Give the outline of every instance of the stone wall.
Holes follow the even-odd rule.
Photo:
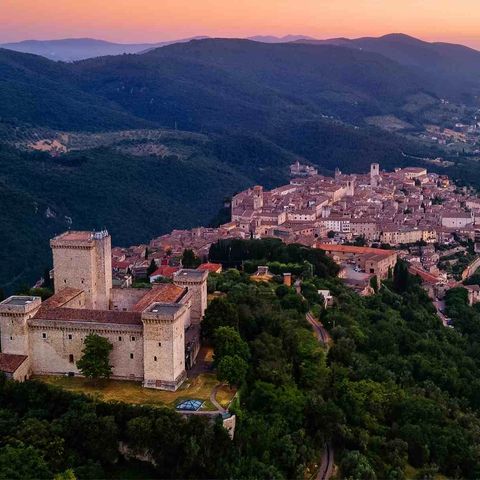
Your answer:
[[[131,311],[133,307],[145,294],[149,292],[149,289],[139,288],[112,288],[111,293],[111,309],[118,311]]]
[[[94,251],[92,247],[85,246],[76,248],[57,247],[52,248],[54,269],[54,278],[55,292],[59,292],[64,288],[69,287],[79,289],[85,291],[85,304],[87,309],[94,309],[94,298],[96,295],[96,287],[94,265]]]
[[[28,320],[34,316],[40,308],[41,300],[39,297],[11,297],[0,304],[0,334],[1,348],[3,353],[23,355],[29,355],[30,347]],[[17,303],[15,299],[23,298],[23,302]]]
[[[167,307],[159,306],[159,311],[155,313],[155,307],[141,316],[144,326],[144,385],[148,387],[176,390],[186,377],[185,366],[185,323],[189,314],[188,306],[171,304]],[[163,310],[172,310],[167,313]]]
[[[29,359],[26,359],[20,366],[12,375],[13,380],[14,380],[22,382],[26,380],[30,377],[31,373],[31,368]]]
[[[110,362],[113,367],[112,378],[143,380],[143,334],[141,325],[120,325],[116,328],[110,325],[76,322],[56,322],[34,319],[30,323],[32,369],[34,374],[65,374],[71,372],[79,374],[76,362],[81,358],[85,337],[90,333],[95,333],[108,339],[114,346],[110,356]]]

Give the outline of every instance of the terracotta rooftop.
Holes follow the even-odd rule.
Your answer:
[[[54,238],[54,240],[62,240],[75,242],[78,241],[90,241],[92,238],[92,232],[88,231],[68,231]]]
[[[172,278],[174,273],[178,271],[181,267],[174,267],[167,265],[162,265],[150,275],[150,277],[159,276],[167,277],[168,278]]]
[[[59,308],[61,307],[82,293],[83,291],[78,289],[67,287],[46,300],[41,304],[42,308]]]
[[[28,357],[24,355],[20,355],[0,353],[0,372],[10,373],[14,373]]]
[[[202,271],[207,271],[213,273],[217,273],[221,271],[222,269],[222,264],[216,263],[212,263],[208,262],[210,263],[203,263],[196,269]]]
[[[33,318],[34,320],[63,321],[116,324],[140,325],[142,324],[140,312],[114,311],[104,310],[76,309],[72,308],[41,308],[37,314]]]
[[[133,312],[142,312],[154,303],[175,303],[179,301],[186,291],[186,289],[173,284],[166,284],[157,284],[142,297],[133,308]]]

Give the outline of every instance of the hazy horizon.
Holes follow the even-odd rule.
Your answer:
[[[50,40],[70,38],[94,38],[117,43],[154,43],[196,36],[205,36],[227,38],[243,38],[259,35],[304,35],[316,38],[379,36],[399,32],[428,41],[439,41],[457,43],[480,49],[480,5],[477,0],[340,0],[334,3],[326,0],[261,0],[245,0],[238,2],[219,0],[74,0],[63,2],[52,0],[3,0],[0,16],[0,43],[8,43],[29,40]]]

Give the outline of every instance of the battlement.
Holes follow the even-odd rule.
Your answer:
[[[179,285],[190,284],[200,284],[206,281],[208,276],[208,272],[206,271],[191,269],[182,269],[174,274],[174,283]]]
[[[187,312],[188,308],[187,304],[171,303],[153,303],[147,310],[143,312],[142,317],[142,322],[154,322],[158,321],[165,322],[175,322],[183,315]]]
[[[39,308],[41,304],[41,298],[32,296],[11,296],[0,303],[0,314],[11,315],[26,315],[35,310]]]

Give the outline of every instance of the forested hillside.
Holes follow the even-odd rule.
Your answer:
[[[216,478],[283,479],[311,477],[315,472],[326,443],[333,446],[339,478],[385,479],[434,478],[437,473],[450,478],[477,478],[480,474],[480,385],[476,373],[480,365],[478,345],[478,313],[467,313],[465,291],[453,290],[446,302],[456,325],[455,330],[443,326],[426,294],[402,263],[398,263],[392,278],[386,281],[379,293],[369,298],[360,297],[334,277],[337,267],[324,253],[296,245],[284,245],[277,240],[222,242],[212,248],[212,258],[226,263],[254,261],[295,272],[302,279],[301,296],[276,277],[269,283],[252,282],[247,274],[234,269],[209,277],[209,292],[216,292],[202,323],[202,337],[214,347],[214,365],[219,379],[239,387],[239,398],[231,408],[238,418],[233,443],[219,423],[209,423],[200,417],[185,419],[166,409],[107,403],[64,392],[33,381],[22,384],[0,381],[0,478],[49,478],[70,469],[77,479],[104,478]],[[304,315],[309,310],[317,314],[334,339],[327,349],[319,343]],[[154,461],[157,466],[125,460],[119,450],[120,443],[131,452]],[[329,289],[335,298],[334,306],[325,311],[317,289]]]
[[[443,151],[366,125],[367,116],[394,113],[414,125],[421,124],[419,117],[404,108],[413,95],[428,93],[433,102],[451,94],[438,73],[431,75],[378,54],[330,45],[267,44],[243,40],[207,39],[169,46],[142,54],[105,57],[67,64],[36,56],[0,49],[0,145],[0,194],[5,200],[2,212],[4,254],[0,256],[0,286],[11,290],[21,282],[33,282],[49,263],[48,240],[52,234],[69,227],[88,229],[106,227],[112,232],[115,245],[142,242],[173,229],[208,223],[221,207],[224,198],[255,183],[270,187],[288,182],[288,165],[296,160],[316,165],[322,173],[332,173],[337,166],[347,173],[367,171],[371,162],[379,162],[384,169],[423,163],[421,158],[447,157]],[[161,131],[166,126],[173,135],[177,128],[203,134],[203,140],[186,135],[174,141],[131,136],[114,142],[101,136],[129,130]],[[439,171],[455,174],[455,179],[480,183],[479,179],[466,173],[470,164],[460,157],[452,158],[453,168]],[[54,139],[63,146],[55,158],[30,150],[51,144]],[[85,145],[79,145],[80,132]],[[25,131],[29,141],[21,140]]]

